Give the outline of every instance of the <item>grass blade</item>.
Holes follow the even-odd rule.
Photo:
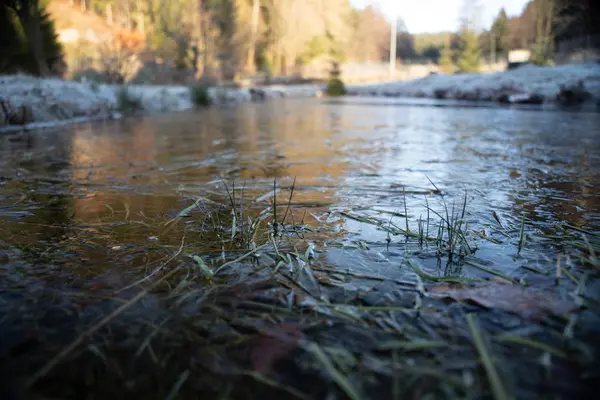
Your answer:
[[[521,221],[520,234],[520,238],[518,248],[518,253],[516,254],[520,254],[520,253],[525,241],[524,229],[525,225],[525,216],[523,213]]]
[[[179,391],[185,382],[188,378],[190,374],[190,370],[185,370],[179,377],[169,392],[165,400],[173,400],[177,398],[178,396]]]
[[[252,377],[257,381],[267,385],[287,392],[295,397],[306,400],[310,400],[310,397],[300,392],[294,388],[280,383],[274,380],[269,378],[264,375],[254,371],[246,372],[247,375]]]
[[[378,349],[383,350],[396,350],[413,351],[431,349],[436,348],[443,347],[447,346],[447,343],[439,341],[416,340],[414,341],[390,341],[382,343],[378,346]]]
[[[315,357],[325,368],[329,374],[333,379],[340,387],[343,391],[350,399],[355,400],[359,400],[362,398],[354,388],[350,381],[339,371],[335,367],[332,362],[322,349],[315,343],[310,343],[308,349]]]
[[[567,354],[563,351],[538,341],[529,338],[517,336],[503,335],[499,335],[495,337],[495,338],[501,341],[510,342],[530,347],[550,353],[554,355],[562,358],[566,358]]]
[[[209,279],[213,277],[214,275],[213,271],[208,267],[201,257],[200,257],[196,255],[192,256],[193,259],[196,263],[204,276],[205,277]]]
[[[283,217],[282,224],[286,225],[285,224],[285,223],[290,207],[293,195],[295,188],[296,181],[296,177],[294,177],[294,180],[291,189],[290,195],[288,201],[287,207]]]
[[[514,284],[518,284],[519,282],[513,278],[512,278],[505,274],[496,270],[493,270],[477,263],[468,260],[464,262],[466,263],[465,264],[469,265],[496,276],[500,277]]]
[[[495,366],[487,349],[482,335],[478,328],[475,320],[475,316],[471,313],[466,316],[468,327],[473,339],[474,345],[486,371],[491,388],[493,396],[495,400],[510,400],[512,399],[507,392],[496,370]]]

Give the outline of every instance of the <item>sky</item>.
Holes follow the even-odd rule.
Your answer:
[[[389,19],[395,14],[399,15],[404,21],[410,33],[438,32],[443,31],[454,31],[458,29],[460,21],[461,11],[465,0],[350,0],[355,7],[362,8],[370,4],[377,4]],[[509,16],[520,14],[528,0],[479,0],[478,4],[480,8],[479,14],[481,21],[481,28],[488,28],[503,6]]]

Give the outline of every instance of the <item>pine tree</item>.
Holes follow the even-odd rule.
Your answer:
[[[40,9],[40,27],[42,38],[45,60],[50,69],[51,73],[56,74],[60,74],[64,63],[63,57],[64,57],[62,45],[60,44],[58,35],[55,28],[54,22],[51,18],[50,14],[43,9]]]
[[[0,53],[3,57],[0,63],[0,72],[7,73],[24,72],[36,75],[39,75],[46,71],[40,71],[40,64],[36,58],[33,51],[32,44],[12,7],[0,5]],[[61,71],[58,68],[62,63],[63,56],[62,49],[55,31],[54,24],[48,13],[42,9],[38,9],[39,29],[44,58],[42,61],[49,71],[56,73]]]
[[[494,38],[496,52],[500,54],[504,53],[507,49],[506,48],[506,37],[508,33],[508,18],[504,8],[502,8],[495,20],[491,28],[491,33],[493,34]]]
[[[461,32],[461,44],[457,62],[458,71],[464,73],[479,72],[480,58],[479,39],[475,31],[466,25]]]
[[[24,51],[24,42],[17,28],[16,19],[11,11],[3,5],[0,5],[0,53],[3,57],[0,57],[0,73],[12,73],[16,72],[15,64]]]

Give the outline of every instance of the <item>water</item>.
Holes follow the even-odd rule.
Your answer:
[[[227,236],[231,231],[214,232],[209,210],[228,209],[232,193],[238,208],[243,203],[243,219],[264,220],[261,233],[266,238],[273,215],[273,184],[276,180],[278,218],[305,228],[281,247],[292,252],[296,240],[300,252],[313,245],[321,266],[413,284],[419,278],[406,264],[407,257],[417,261],[425,273],[438,277],[451,276],[489,279],[492,275],[464,261],[481,265],[511,279],[539,287],[553,287],[557,258],[578,279],[590,270],[581,263],[582,230],[592,235],[600,230],[600,113],[550,111],[532,108],[460,107],[453,103],[351,98],[342,100],[288,100],[86,124],[35,132],[0,135],[0,297],[3,310],[22,301],[23,293],[46,295],[49,289],[65,302],[88,304],[75,294],[109,293],[126,288],[151,274],[158,264],[185,243],[185,254],[200,254],[206,261],[236,258],[248,248]],[[362,303],[376,305],[398,290],[380,281],[355,279],[342,290],[327,289],[328,298],[340,303],[367,291]],[[465,241],[459,240],[452,257],[446,246],[398,233],[408,225],[410,232],[436,237],[442,217],[461,221]],[[167,223],[197,199],[199,207],[180,223]],[[578,286],[565,278],[559,287],[567,298]],[[525,218],[523,242],[520,238],[521,218]],[[364,222],[366,217],[380,220],[380,225]],[[397,296],[410,304],[415,297]],[[597,284],[590,277],[586,283],[593,289]]]
[[[374,244],[386,243],[387,233],[372,225],[329,215],[331,211],[363,210],[368,214],[373,209],[404,212],[404,189],[412,230],[418,218],[426,218],[425,197],[440,213],[444,208],[429,179],[443,191],[448,208],[455,207],[458,214],[466,192],[469,223],[481,230],[494,223],[493,212],[507,225],[518,225],[524,212],[532,233],[550,233],[555,223],[567,223],[593,231],[600,229],[600,140],[600,117],[597,113],[551,112],[528,109],[432,107],[425,101],[412,106],[397,100],[352,99],[341,101],[289,100],[228,108],[80,125],[53,130],[0,137],[0,211],[3,253],[7,254],[16,246],[57,245],[71,237],[81,238],[74,230],[94,230],[94,225],[125,219],[142,220],[173,214],[187,206],[194,196],[216,196],[215,201],[224,202],[221,180],[245,187],[247,199],[271,192],[274,178],[284,189],[296,181],[292,205],[295,215],[303,215],[314,226],[330,223],[338,240],[361,240]],[[538,248],[517,260],[508,248],[484,243],[479,255],[510,275],[525,262],[541,265],[551,256]],[[85,274],[104,268],[111,258],[109,249],[120,244],[98,235],[90,248],[74,242],[81,260],[90,264]],[[124,232],[118,240],[131,244],[145,244],[152,235],[142,228]],[[405,245],[402,237],[394,237],[390,246],[399,253]],[[278,200],[284,212],[289,191],[282,190]],[[404,228],[403,217],[395,217],[392,222]],[[267,197],[257,208],[265,207],[271,200]],[[163,238],[163,242],[174,245],[178,241]],[[23,257],[12,253],[11,260]]]

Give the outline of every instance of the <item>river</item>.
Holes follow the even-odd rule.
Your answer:
[[[407,308],[416,302],[414,295],[401,295],[392,282],[418,286],[424,277],[468,279],[503,279],[522,285],[554,290],[559,275],[558,297],[571,300],[570,293],[585,287],[597,308],[597,267],[585,266],[586,246],[594,248],[600,228],[600,113],[571,110],[548,110],[532,107],[501,108],[422,100],[351,98],[341,100],[291,99],[84,124],[0,136],[0,297],[3,316],[20,307],[27,310],[50,291],[85,314],[87,301],[74,293],[105,295],[134,287],[141,280],[153,281],[153,268],[176,250],[202,257],[210,267],[239,256],[256,244],[266,243],[275,217],[289,237],[281,241],[281,251],[313,253],[320,269],[343,271],[347,276],[376,275],[380,280],[359,279],[346,281],[336,273],[327,288],[315,288],[312,278],[298,281],[313,298],[346,303],[360,296],[365,306],[384,306],[391,296]],[[20,332],[15,326],[0,329],[10,348],[18,345]],[[215,224],[212,212],[230,219]],[[238,281],[252,274],[238,272]],[[104,308],[89,313],[93,320]]]

